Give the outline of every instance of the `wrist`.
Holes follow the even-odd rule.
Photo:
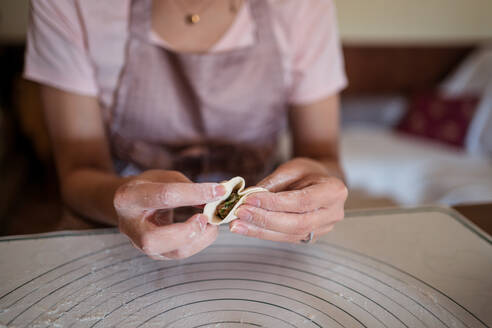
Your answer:
[[[118,225],[118,218],[113,203],[114,196],[118,188],[129,180],[129,178],[122,178],[110,172],[100,170],[84,169],[75,170],[62,179],[62,194],[64,202],[74,213],[83,218],[105,224]]]

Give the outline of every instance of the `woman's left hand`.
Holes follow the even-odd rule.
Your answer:
[[[314,239],[331,231],[335,223],[343,219],[344,215],[344,204],[348,195],[348,191],[342,180],[329,174],[328,170],[322,163],[306,158],[297,158],[283,164],[269,176],[263,180],[257,185],[269,189],[269,192],[259,192],[247,197],[245,201],[236,212],[239,218],[229,224],[232,232],[267,240],[296,243],[308,240],[311,232]]]

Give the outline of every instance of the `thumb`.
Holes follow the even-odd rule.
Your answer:
[[[208,218],[201,214],[196,214],[183,223],[176,223],[161,227],[153,227],[146,234],[145,242],[141,249],[148,255],[153,255],[167,253],[179,249],[188,245],[195,239],[206,232],[207,228]]]

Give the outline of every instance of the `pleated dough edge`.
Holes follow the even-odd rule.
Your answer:
[[[227,181],[222,183],[225,187],[226,191],[225,195],[218,200],[207,204],[206,205],[202,213],[208,217],[208,222],[213,225],[217,225],[226,224],[238,218],[235,214],[235,212],[240,205],[244,202],[245,196],[249,195],[256,192],[260,192],[267,191],[266,189],[259,187],[251,187],[244,190],[245,182],[244,178],[238,176],[231,179]],[[238,194],[242,196],[241,198],[235,205],[224,220],[222,220],[215,215],[216,209],[218,205],[228,198],[234,189],[240,183]]]

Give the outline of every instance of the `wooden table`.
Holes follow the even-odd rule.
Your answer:
[[[492,235],[492,203],[486,203],[482,204],[468,204],[457,205],[453,207],[453,208],[469,220],[475,224],[490,235]]]

